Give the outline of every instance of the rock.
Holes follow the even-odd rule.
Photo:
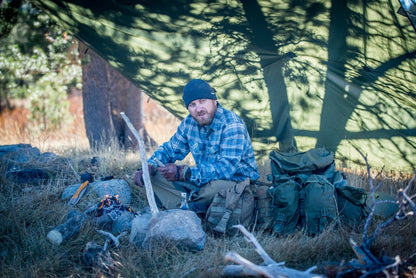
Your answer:
[[[141,246],[145,238],[148,231],[149,223],[149,222],[152,217],[152,215],[149,207],[147,207],[132,220],[131,226],[131,230],[129,240],[130,243],[135,244],[138,246]]]
[[[40,155],[40,152],[38,148],[34,148],[29,144],[16,144],[14,145],[6,145],[0,146],[0,158],[3,160],[8,162],[12,164],[19,164],[31,162],[35,159]]]
[[[200,219],[195,212],[188,210],[172,209],[170,210],[160,212],[152,217],[149,222],[148,231],[144,240],[142,246],[146,248],[152,248],[162,244],[173,244],[182,250],[195,251],[199,251],[203,249],[205,244],[206,235],[202,228]]]
[[[102,199],[107,195],[112,196],[118,195],[118,200],[124,205],[130,205],[131,201],[131,191],[130,187],[126,181],[121,179],[111,179],[113,180],[101,181],[97,181],[90,184],[91,188],[95,191],[99,198]]]
[[[113,180],[101,181],[96,181],[89,184],[83,198],[88,198],[91,200],[88,204],[94,203],[94,204],[102,200],[106,195],[113,196],[118,195],[118,199],[122,204],[127,206],[130,205],[131,199],[131,191],[130,187],[126,181],[119,179],[111,179]],[[78,189],[81,183],[77,183],[69,186],[65,188],[61,196],[62,200],[70,199]],[[93,192],[93,196],[88,196],[92,194]]]
[[[113,222],[112,229],[112,233],[115,234],[119,234],[125,231],[130,231],[131,229],[133,219],[135,218],[133,213],[126,211],[125,211]]]
[[[17,144],[13,145],[6,145],[0,146],[0,163],[6,166],[7,171],[6,174],[7,178],[19,183],[24,184],[22,183],[28,184],[32,183],[39,184],[46,181],[56,174],[68,169],[69,165],[67,159],[58,156],[52,153],[48,152],[41,154],[38,148],[35,148],[28,144]]]

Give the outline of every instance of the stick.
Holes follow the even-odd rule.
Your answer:
[[[125,114],[124,112],[120,112],[120,114],[133,134],[137,140],[139,144],[139,149],[141,158],[143,173],[143,178],[145,186],[146,194],[147,198],[151,211],[152,215],[156,215],[159,211],[157,207],[156,202],[154,196],[153,189],[151,184],[149,172],[148,168],[148,164],[145,151],[145,147],[144,142],[140,135],[134,127],[129,119]]]

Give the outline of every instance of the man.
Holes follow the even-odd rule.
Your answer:
[[[181,192],[186,192],[190,200],[189,205],[192,210],[204,213],[216,193],[222,189],[226,189],[240,182],[248,182],[257,180],[259,176],[251,142],[246,126],[240,117],[234,113],[223,108],[217,101],[215,90],[206,82],[200,79],[193,79],[185,86],[183,92],[183,99],[189,114],[179,125],[177,130],[168,142],[163,143],[148,161],[149,165],[149,171],[154,192],[163,207],[167,209],[179,208],[181,201]],[[192,166],[174,164],[182,160],[191,152],[196,165]],[[135,175],[135,184],[143,186],[142,170],[138,170]]]

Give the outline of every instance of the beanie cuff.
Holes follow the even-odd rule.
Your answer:
[[[184,87],[183,94],[183,98],[186,109],[190,103],[195,100],[200,99],[217,99],[215,92],[215,91],[206,81],[199,79],[193,79]]]

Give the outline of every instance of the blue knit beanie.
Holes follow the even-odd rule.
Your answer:
[[[185,105],[186,109],[188,107],[189,103],[190,103],[195,100],[200,99],[217,99],[215,92],[215,91],[206,81],[199,79],[193,79],[184,87],[183,92],[183,98]]]

